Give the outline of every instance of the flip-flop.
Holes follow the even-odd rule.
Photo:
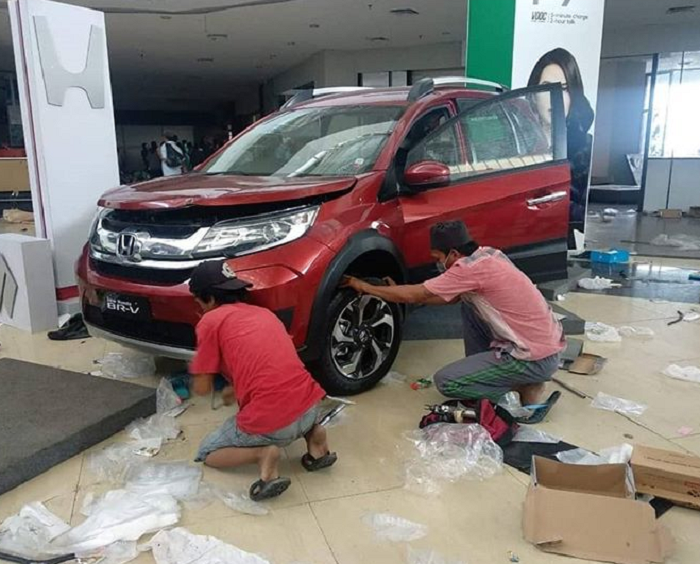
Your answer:
[[[530,417],[524,418],[517,418],[516,421],[520,424],[534,424],[541,423],[561,396],[561,391],[554,391],[548,398],[545,403],[534,406],[525,406],[529,409],[534,408],[534,412]]]
[[[291,479],[284,477],[279,477],[279,478],[268,481],[259,480],[252,484],[249,491],[250,498],[254,501],[260,501],[276,497],[285,492],[291,484]]]
[[[328,453],[320,458],[315,458],[308,453],[307,453],[302,456],[301,461],[303,467],[309,472],[314,472],[331,466],[336,463],[338,458],[336,453]]]

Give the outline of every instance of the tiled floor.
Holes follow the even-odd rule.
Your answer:
[[[529,478],[509,468],[486,482],[466,481],[446,486],[440,496],[424,497],[403,488],[403,460],[410,447],[402,433],[415,428],[426,404],[441,400],[434,390],[413,391],[404,383],[387,383],[356,399],[358,404],[347,409],[338,425],[329,430],[332,448],[339,452],[340,462],[329,471],[309,475],[298,465],[303,446],[298,443],[287,449],[281,470],[294,480],[288,493],[269,503],[270,515],[254,517],[237,513],[218,502],[200,511],[184,509],[181,523],[193,532],[210,534],[246,550],[262,554],[275,564],[362,564],[406,562],[406,545],[378,541],[360,519],[368,512],[390,512],[429,526],[429,535],[411,545],[438,550],[445,556],[472,564],[508,563],[508,551],[513,550],[524,564],[567,562],[563,557],[542,553],[521,539],[521,507]],[[648,410],[637,421],[589,407],[590,402],[566,393],[541,428],[564,437],[567,441],[594,449],[630,442],[700,454],[700,385],[671,380],[660,373],[671,362],[700,365],[700,322],[665,325],[678,309],[688,310],[691,304],[653,303],[647,300],[570,293],[563,305],[584,318],[613,324],[650,327],[657,333],[652,340],[640,341],[629,338],[618,344],[586,343],[586,350],[610,358],[607,367],[596,378],[561,374],[563,378],[592,395],[600,391],[648,404]],[[82,519],[79,509],[85,494],[113,488],[97,482],[86,466],[86,452],[0,497],[0,520],[17,511],[25,503],[39,499],[61,517],[75,524]],[[91,371],[93,361],[117,346],[93,339],[70,343],[52,343],[42,335],[29,336],[3,326],[0,330],[0,354],[81,371]],[[191,460],[200,439],[229,413],[226,409],[211,411],[208,398],[198,398],[180,420],[184,431],[183,438],[167,444],[156,459]],[[406,341],[394,368],[411,379],[432,374],[440,366],[461,356],[461,341]],[[661,519],[677,538],[677,551],[670,561],[676,564],[697,564],[700,551],[700,512],[675,507]],[[204,468],[205,479],[242,492],[257,476],[254,468],[236,472],[223,472]],[[700,268],[700,264],[675,261],[673,265]],[[681,437],[678,428],[693,428],[690,436]],[[150,554],[145,552],[136,562],[152,562]],[[125,440],[122,433],[106,442]]]

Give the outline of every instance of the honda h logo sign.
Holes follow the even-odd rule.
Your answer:
[[[34,19],[40,62],[45,85],[48,104],[56,106],[63,106],[66,91],[70,88],[79,88],[85,91],[90,105],[94,109],[101,109],[105,107],[105,77],[104,30],[94,25],[90,25],[90,33],[86,60],[84,68],[81,72],[75,73],[68,71],[61,62],[56,51],[55,44],[46,17],[37,15]]]
[[[139,253],[141,249],[141,243],[135,233],[121,233],[118,238],[116,251],[118,257],[125,259],[136,260],[140,260]]]

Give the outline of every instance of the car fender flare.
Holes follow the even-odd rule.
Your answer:
[[[406,266],[401,253],[392,240],[371,229],[366,229],[351,236],[346,243],[329,264],[318,287],[313,303],[306,340],[306,344],[300,352],[305,360],[314,360],[320,357],[320,333],[324,325],[323,320],[331,301],[341,282],[342,277],[353,262],[364,254],[375,251],[383,251],[392,255],[402,274],[403,280],[407,280],[408,275]]]

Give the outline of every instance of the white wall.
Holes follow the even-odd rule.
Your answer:
[[[700,206],[700,159],[670,159],[654,158],[649,160],[648,172],[644,204],[644,211],[651,212],[668,207],[686,210],[691,206]],[[665,204],[668,196],[668,206]]]
[[[673,25],[653,25],[618,29],[604,32],[602,57],[610,57],[672,52],[700,50],[700,31],[697,24],[677,24]]]

